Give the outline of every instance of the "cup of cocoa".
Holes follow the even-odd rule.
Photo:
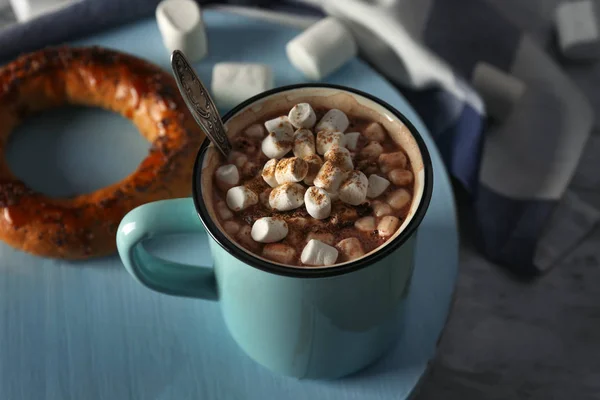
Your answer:
[[[199,149],[193,173],[192,197],[148,203],[131,211],[121,222],[117,235],[118,252],[128,272],[140,283],[162,293],[219,302],[224,321],[234,341],[248,356],[272,371],[289,376],[308,379],[332,379],[351,374],[375,362],[392,347],[405,327],[405,306],[415,262],[416,232],[426,213],[433,190],[432,164],[425,142],[410,121],[396,109],[376,97],[351,88],[322,84],[304,84],[277,88],[251,98],[231,110],[223,118],[233,150],[226,159],[207,139]],[[144,249],[143,242],[151,237],[188,232],[206,233],[211,255],[191,266],[160,259]]]

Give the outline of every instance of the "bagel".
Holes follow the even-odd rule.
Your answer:
[[[0,69],[0,177],[0,239],[15,248],[40,256],[67,259],[81,259],[112,254],[116,249],[116,231],[120,221],[127,212],[142,204],[163,199],[190,196],[193,164],[198,149],[205,136],[190,114],[181,97],[173,77],[155,65],[136,57],[113,50],[97,47],[79,48],[59,47],[45,49],[21,56]],[[11,172],[3,155],[12,129],[28,115],[65,104],[72,104],[100,107],[117,112],[132,121],[151,145],[148,155],[134,172],[120,182],[91,193],[68,198],[51,198],[28,187]]]

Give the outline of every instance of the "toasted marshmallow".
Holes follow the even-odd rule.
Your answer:
[[[388,237],[393,235],[396,231],[400,225],[400,221],[397,217],[388,215],[382,218],[377,226],[378,234],[382,237]]]
[[[331,109],[325,114],[316,126],[315,131],[327,131],[344,132],[348,128],[349,124],[348,118],[345,113],[340,110],[336,109]]]
[[[305,190],[304,187],[297,183],[285,183],[271,190],[269,198],[269,203],[272,208],[281,211],[286,211],[298,208],[304,204],[304,194]]]
[[[232,218],[233,214],[225,202],[221,201],[219,201],[216,205],[216,210],[222,220],[227,220]]]
[[[324,219],[328,217],[331,213],[331,209],[332,203],[328,193],[323,189],[313,186],[308,189],[305,193],[304,198],[306,209],[309,215],[316,219]]]
[[[344,239],[337,243],[335,247],[336,247],[347,261],[353,260],[362,256],[365,254],[361,243],[359,239],[353,237]]]
[[[263,217],[255,221],[252,227],[251,235],[253,240],[262,243],[273,243],[284,239],[288,233],[288,224],[283,220],[270,217]]]
[[[411,199],[411,195],[407,190],[403,189],[399,189],[389,194],[387,198],[387,202],[392,208],[397,209],[403,209],[406,205],[410,203]]]
[[[385,139],[385,131],[381,124],[376,122],[372,122],[364,129],[363,135],[370,141],[383,142]]]
[[[349,151],[345,148],[341,147],[332,147],[326,152],[324,156],[325,160],[330,162],[334,165],[345,171],[349,171],[353,169],[353,163],[352,158]]]
[[[275,188],[278,184],[275,174],[276,172],[276,168],[278,160],[273,158],[266,162],[263,168],[261,175],[263,179],[268,185]]]
[[[361,171],[352,171],[347,178],[341,185],[339,191],[340,200],[348,204],[355,205],[355,206],[363,203],[366,199],[368,184],[368,179]]]
[[[378,162],[380,166],[382,172],[386,174],[392,170],[398,168],[405,169],[407,165],[407,159],[404,153],[400,151],[396,152],[381,154],[378,158]]]
[[[389,187],[390,183],[387,179],[381,177],[375,174],[371,174],[368,179],[368,183],[367,196],[372,199],[380,196]]]
[[[329,192],[337,192],[345,176],[344,172],[338,167],[334,166],[331,162],[327,161],[322,166],[313,182],[314,186],[319,187]]]
[[[263,257],[273,261],[278,262],[282,264],[292,264],[296,256],[296,250],[292,247],[288,245],[281,243],[272,243],[264,246],[262,253]]]
[[[392,214],[392,208],[386,203],[379,201],[372,201],[371,204],[373,211],[374,215],[377,217],[381,217]]]
[[[388,177],[391,182],[398,186],[405,186],[410,184],[413,180],[413,175],[411,171],[403,169],[394,169],[389,172]]]
[[[326,265],[324,266],[332,265],[336,262],[338,255],[338,250],[334,247],[328,245],[316,239],[311,239],[304,248],[301,255],[301,262],[306,265],[321,266]]]
[[[299,103],[292,108],[288,114],[288,118],[290,122],[294,127],[299,129],[304,128],[311,129],[315,125],[316,121],[316,117],[315,113],[310,104],[306,103]]]
[[[345,138],[344,134],[340,132],[326,131],[320,131],[317,133],[316,144],[316,149],[318,154],[324,155],[327,151],[333,147],[345,147]]]
[[[382,156],[383,148],[379,142],[372,141],[366,146],[362,149],[359,155],[361,159],[377,159],[381,154]]]
[[[286,155],[292,148],[292,138],[287,138],[279,139],[275,133],[271,133],[263,139],[261,146],[261,150],[267,157],[279,159]]]
[[[304,183],[308,185],[313,185],[314,180],[323,164],[322,159],[318,155],[314,154],[304,158],[308,165],[308,171],[306,176],[304,179]]]
[[[287,116],[282,116],[266,121],[264,125],[268,133],[275,133],[279,136],[283,136],[292,137],[294,132],[294,129],[289,120]]]
[[[375,230],[376,226],[376,222],[374,217],[370,216],[367,216],[356,220],[354,225],[356,229],[357,229],[364,232],[369,232]]]
[[[234,211],[238,211],[243,210],[250,206],[258,203],[258,196],[251,190],[244,186],[237,186],[228,190],[226,195],[226,199],[227,205],[230,209]]]
[[[296,131],[294,135],[293,152],[296,157],[304,158],[315,154],[315,139],[313,134],[310,130],[302,128]]]
[[[359,136],[360,138],[360,132],[349,132],[344,135],[345,137],[345,142],[346,148],[350,150],[351,151],[355,151],[357,147]]]
[[[301,182],[306,176],[308,172],[308,163],[301,158],[297,157],[291,157],[279,160],[276,166],[275,173],[275,177],[278,184]]]
[[[235,165],[229,164],[220,167],[216,170],[215,175],[216,180],[219,187],[223,190],[227,190],[232,187],[237,185],[239,183],[240,177],[238,169]]]
[[[257,139],[262,139],[265,135],[265,130],[263,126],[259,124],[254,124],[250,126],[244,131],[245,135],[250,138]]]

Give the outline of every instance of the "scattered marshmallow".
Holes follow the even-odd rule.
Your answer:
[[[368,182],[367,197],[371,198],[371,199],[379,197],[382,193],[386,191],[390,184],[388,180],[375,174],[369,175]]]
[[[556,7],[555,20],[559,44],[563,55],[567,58],[575,60],[591,59],[599,57],[600,51],[600,37],[598,23],[598,16],[595,9],[595,5],[592,0],[585,0],[581,1],[576,1],[564,2]]]
[[[269,199],[269,203],[272,208],[281,211],[286,211],[298,208],[304,204],[304,194],[305,190],[303,186],[297,183],[285,183],[273,189],[270,194]]]
[[[232,107],[251,97],[268,90],[272,89],[274,85],[273,73],[268,65],[261,64],[239,63],[218,63],[213,67],[212,76],[212,93],[217,104],[221,107]]]
[[[393,235],[396,231],[400,225],[400,221],[396,216],[387,216],[383,217],[377,226],[379,236],[384,237],[388,237]]]
[[[262,243],[273,243],[284,239],[288,233],[288,225],[284,220],[270,217],[264,217],[256,220],[252,227],[251,235],[253,240]]]
[[[215,175],[216,180],[219,187],[223,190],[227,190],[239,183],[240,177],[238,169],[235,165],[229,164],[220,167],[216,170]]]
[[[263,247],[262,255],[266,258],[273,261],[278,262],[282,264],[292,264],[295,258],[296,254],[296,250],[292,247],[288,245],[281,243],[271,243],[273,244],[268,244]]]
[[[378,157],[378,161],[381,171],[386,174],[392,170],[398,168],[406,168],[407,164],[407,159],[404,153],[400,151],[395,152],[382,154]]]
[[[250,206],[258,203],[258,196],[251,190],[244,186],[237,186],[228,190],[226,195],[226,199],[227,205],[231,210],[236,211],[244,210]]]
[[[325,131],[344,132],[348,128],[349,124],[348,118],[345,113],[338,109],[330,109],[322,118],[316,126],[314,131]]]
[[[405,186],[410,184],[413,180],[413,175],[411,171],[404,169],[394,169],[388,173],[388,177],[391,182],[398,186]]]
[[[324,219],[330,216],[331,210],[332,202],[328,193],[324,190],[320,188],[313,186],[308,189],[305,193],[304,197],[304,201],[308,214],[314,218],[319,220]]]
[[[219,201],[216,205],[216,210],[222,220],[227,220],[232,218],[233,214],[225,202],[221,201]]]
[[[376,159],[382,154],[383,150],[383,148],[379,142],[372,141],[360,151],[360,158],[363,159]]]
[[[330,161],[334,165],[345,171],[352,170],[354,168],[352,158],[350,154],[349,150],[343,147],[332,147],[325,153],[324,157],[326,161]]]
[[[326,161],[321,168],[313,182],[314,186],[319,187],[329,192],[337,192],[341,184],[345,177],[344,172],[340,168],[335,166],[330,162]]]
[[[313,134],[310,130],[302,128],[297,130],[294,135],[293,152],[296,157],[304,158],[315,154],[315,139]]]
[[[255,139],[260,139],[264,138],[265,134],[264,127],[260,124],[254,124],[250,126],[244,131],[244,132],[247,137]]]
[[[306,265],[321,266],[323,265],[327,266],[332,265],[336,262],[338,255],[338,250],[334,247],[328,245],[316,239],[311,239],[304,248],[301,254],[301,262]]]
[[[357,55],[357,45],[351,33],[341,22],[334,18],[328,17],[314,24],[290,41],[286,46],[287,56],[292,65],[310,79],[316,81],[320,80],[336,70]]]
[[[340,132],[326,131],[320,131],[317,133],[316,144],[316,149],[318,154],[324,155],[327,151],[333,147],[345,147],[345,138],[344,134]]]
[[[266,162],[263,168],[261,175],[263,179],[269,186],[274,187],[279,186],[276,177],[276,168],[278,160],[274,158]]]
[[[335,247],[339,250],[346,260],[349,261],[360,257],[365,254],[361,243],[359,239],[353,237],[344,239],[337,243]]]
[[[389,194],[387,198],[387,202],[392,208],[397,209],[403,209],[406,205],[410,203],[411,199],[411,195],[407,190],[403,189],[399,189]]]
[[[340,200],[348,204],[356,206],[362,204],[366,200],[368,184],[368,179],[361,171],[351,171],[347,179],[341,184],[339,191]]]
[[[315,125],[316,121],[316,116],[314,111],[310,104],[306,103],[299,103],[292,108],[288,114],[288,118],[291,124],[296,128],[301,129],[301,128],[310,129]]]
[[[355,151],[357,147],[359,136],[360,138],[360,132],[350,132],[345,134],[345,142],[346,148],[352,151]]]
[[[175,50],[181,50],[191,62],[197,62],[207,54],[208,48],[207,38],[200,7],[195,1],[189,0],[163,0],[158,5],[155,12],[157,23],[164,45],[171,53]]]
[[[318,155],[314,154],[304,158],[308,165],[308,173],[304,179],[304,183],[308,185],[313,185],[314,180],[323,164],[323,161]]]
[[[485,104],[487,114],[492,117],[500,121],[505,120],[511,113],[525,91],[525,83],[519,79],[491,65],[484,62],[479,62],[474,69],[472,82],[474,87],[481,96]]]
[[[355,221],[355,225],[354,223],[355,228],[361,231],[366,232],[372,231],[376,229],[376,223],[375,218],[371,216],[367,216],[359,219]]]
[[[279,160],[276,166],[275,173],[275,177],[278,184],[301,182],[306,176],[308,172],[308,163],[301,158],[297,157],[291,157]]]

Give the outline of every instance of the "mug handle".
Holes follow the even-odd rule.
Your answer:
[[[207,233],[197,215],[192,198],[181,198],[147,203],[132,210],[121,220],[117,233],[117,246],[120,257],[127,271],[138,281],[149,288],[170,295],[199,298],[210,300],[217,300],[218,296],[214,271],[212,267],[187,265],[162,259],[151,254],[143,247],[143,242],[153,237],[171,234],[184,233]]]

